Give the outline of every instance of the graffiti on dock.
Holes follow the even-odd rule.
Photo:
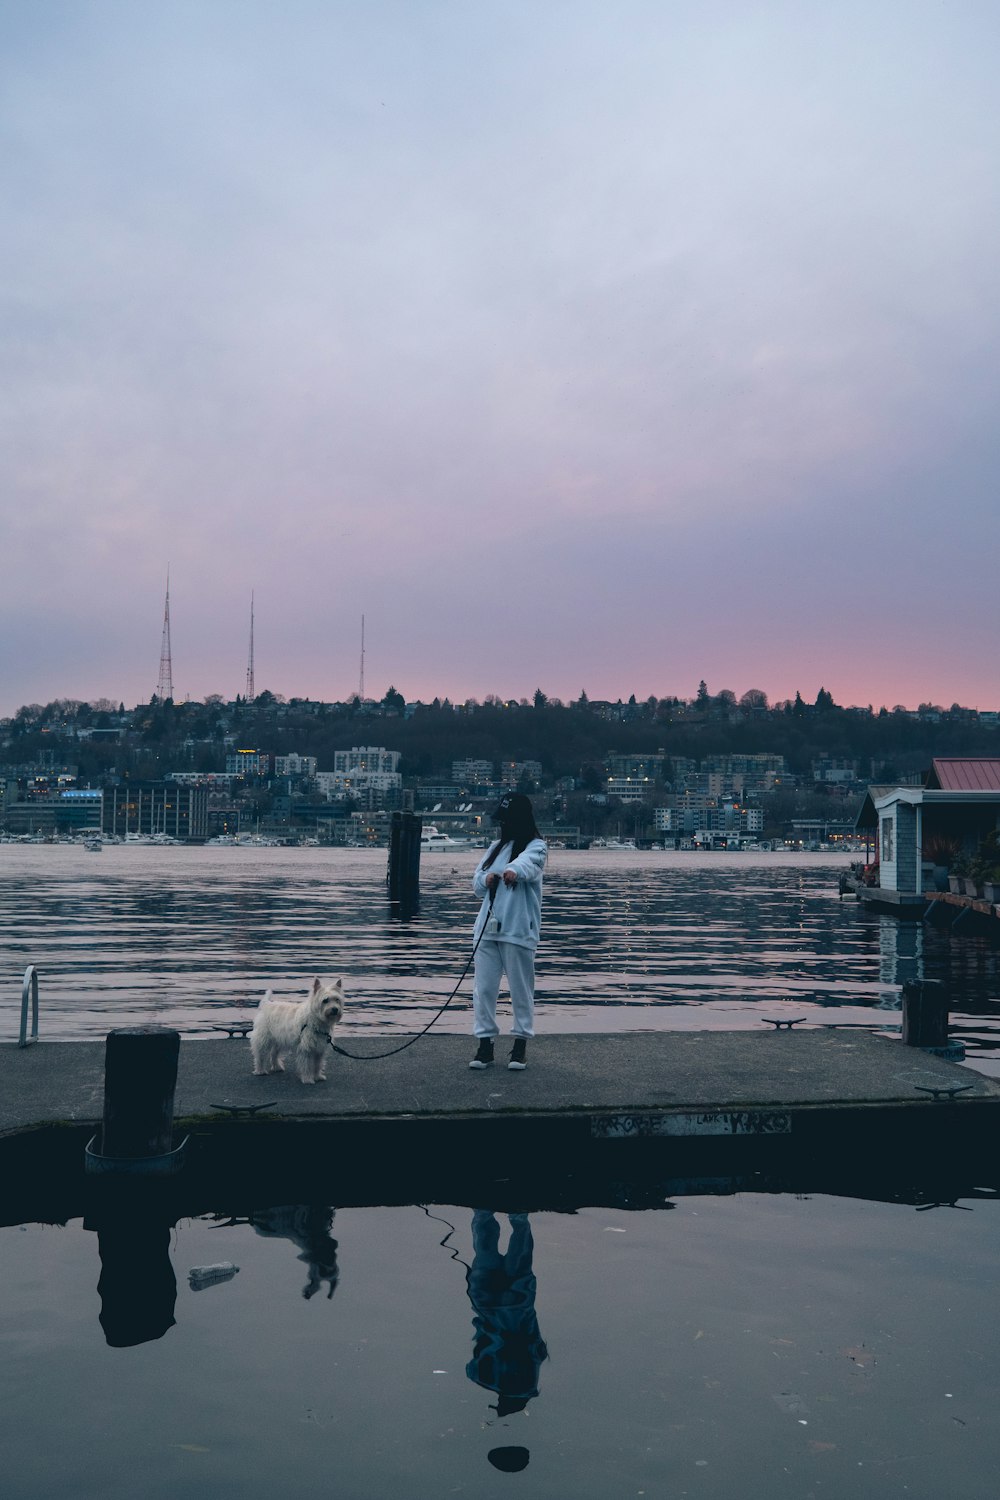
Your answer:
[[[591,1137],[598,1139],[636,1139],[673,1136],[751,1136],[791,1134],[791,1113],[786,1111],[727,1110],[644,1114],[620,1114],[596,1116],[591,1120]]]

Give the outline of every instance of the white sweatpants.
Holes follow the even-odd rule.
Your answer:
[[[510,990],[513,1013],[513,1035],[527,1038],[533,1038],[534,978],[534,950],[518,944],[483,938],[475,954],[473,1000],[473,1030],[476,1037],[495,1038],[498,1034],[496,1013],[501,977],[506,974]]]

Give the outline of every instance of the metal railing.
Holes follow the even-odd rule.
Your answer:
[[[35,965],[28,965],[23,977],[19,1047],[23,1048],[38,1040],[38,974]],[[27,1034],[29,998],[31,1003],[32,1023],[30,1038]]]

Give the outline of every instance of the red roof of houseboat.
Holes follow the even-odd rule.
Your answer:
[[[980,791],[1000,793],[1000,758],[972,758],[947,757],[934,759],[927,783],[928,788],[950,791]]]

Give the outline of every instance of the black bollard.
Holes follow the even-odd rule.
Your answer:
[[[174,1100],[179,1052],[179,1033],[169,1028],[150,1025],[113,1030],[106,1037],[105,1092],[100,1155],[110,1159],[156,1158],[167,1155],[172,1149]]]
[[[947,990],[943,982],[930,980],[905,981],[902,986],[902,1040],[905,1045],[923,1048],[946,1048],[948,1044],[949,1007]]]
[[[389,838],[389,855],[387,879],[389,900],[393,902],[399,902],[400,876],[400,851],[402,836],[402,814],[394,811],[391,815]]]
[[[404,825],[408,842],[406,852],[406,883],[411,902],[415,904],[419,894],[419,874],[422,830],[422,819],[411,813],[406,813],[404,817]]]
[[[422,829],[422,819],[409,812],[394,812],[391,817],[389,851],[388,892],[390,901],[404,909],[411,910],[416,906],[419,893],[420,842]]]

